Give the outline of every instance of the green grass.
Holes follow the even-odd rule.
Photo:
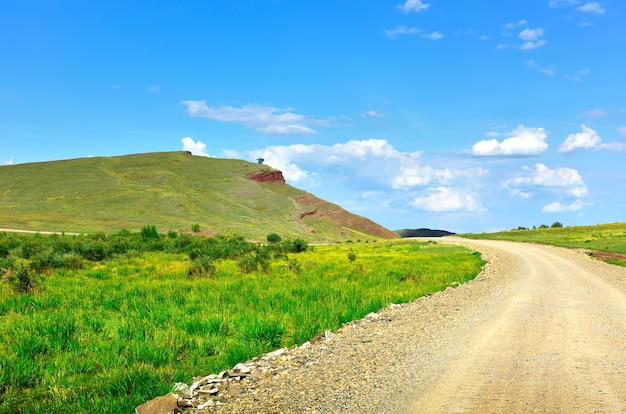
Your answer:
[[[294,198],[308,195],[303,191],[283,183],[261,183],[247,179],[250,174],[270,168],[268,166],[236,160],[192,156],[181,152],[169,152],[110,157],[99,157],[40,163],[0,166],[0,227],[40,231],[93,232],[125,228],[136,231],[146,225],[154,225],[161,230],[189,231],[192,227],[219,234],[240,234],[251,240],[264,241],[267,234],[276,233],[287,238],[305,237],[309,240],[321,242],[345,239],[340,236],[342,225],[330,217],[320,217],[304,222],[298,218],[300,213],[312,210],[310,206],[297,203]],[[355,224],[344,230],[349,233],[369,223],[366,219],[346,212],[346,216],[353,217]],[[369,237],[392,238],[393,234],[376,224],[376,231],[368,230]],[[338,208],[336,205],[317,199],[323,210]]]
[[[317,246],[305,252],[271,259],[269,271],[257,270],[242,275],[236,259],[214,260],[215,271],[212,277],[189,278],[190,259],[186,254],[155,252],[116,257],[100,262],[85,261],[83,268],[78,270],[56,269],[45,276],[36,294],[17,294],[7,282],[0,285],[0,413],[130,412],[145,400],[167,393],[175,382],[190,382],[194,376],[216,372],[279,347],[298,344],[393,303],[405,302],[474,278],[484,263],[479,254],[460,247],[409,241]]]
[[[533,242],[565,247],[626,254],[626,222],[616,223],[589,226],[570,226],[559,228],[547,228],[531,230],[516,230],[493,233],[471,234],[464,234],[463,237],[478,239],[508,240],[526,242]],[[612,260],[611,262],[615,264],[624,265],[625,260]]]

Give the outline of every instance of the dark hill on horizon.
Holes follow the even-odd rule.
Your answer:
[[[264,240],[268,234],[276,233],[285,238],[301,237],[313,241],[335,241],[359,238],[397,238],[398,235],[366,218],[351,213],[338,206],[285,183],[281,172],[265,165],[238,160],[194,156],[185,152],[165,152],[106,157],[97,157],[2,166],[0,170],[0,228],[42,231],[89,232],[115,232],[121,229],[138,230],[147,225],[155,225],[159,231],[190,231],[192,226],[198,223],[202,234],[238,234],[253,240]]]
[[[448,236],[456,234],[456,233],[451,232],[443,230],[436,230],[424,228],[418,229],[409,229],[397,230],[396,232],[399,236],[403,238],[412,237],[441,237]]]

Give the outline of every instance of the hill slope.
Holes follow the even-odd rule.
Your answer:
[[[337,240],[362,237],[393,238],[397,235],[365,218],[352,214],[333,204],[279,181],[262,182],[251,179],[254,175],[272,170],[266,166],[239,160],[196,157],[184,152],[168,152],[109,157],[98,157],[39,163],[0,166],[0,228],[85,232],[103,231],[113,232],[123,228],[137,230],[146,225],[154,225],[160,230],[190,230],[192,224],[199,224],[204,233],[230,234],[237,233],[252,239],[264,240],[267,234],[276,233],[284,237],[304,237],[310,240]],[[269,174],[269,179],[282,178],[282,174]]]

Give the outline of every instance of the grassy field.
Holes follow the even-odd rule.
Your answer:
[[[53,236],[55,250],[64,245],[65,253],[54,255],[42,236],[24,236],[20,246],[15,240],[16,235],[6,236],[6,243],[0,245],[0,258],[4,256],[4,275],[0,293],[0,413],[113,413],[130,412],[145,400],[167,393],[176,381],[190,382],[192,377],[219,371],[257,355],[285,346],[299,344],[392,303],[403,303],[476,277],[484,262],[480,256],[461,247],[411,241],[391,241],[319,246],[297,253],[265,254],[262,246],[253,247],[238,239],[224,239],[227,248],[237,253],[217,254],[222,244],[206,244],[204,249],[193,248],[189,254],[167,248],[181,242],[181,236],[168,240],[146,234],[153,247],[158,243],[162,251],[144,251],[126,238],[116,239],[115,244],[127,243],[127,248],[102,260],[79,260],[78,254],[93,255],[102,250],[107,237]],[[50,268],[42,274],[32,274],[32,289],[23,286],[16,277],[27,263],[61,263],[66,267]],[[203,272],[194,272],[197,265],[208,251],[212,255]],[[247,267],[251,259],[259,260],[260,266]]]
[[[571,226],[556,228],[543,228],[531,230],[516,230],[493,233],[471,234],[463,234],[464,238],[506,240],[525,242],[534,242],[572,248],[585,249],[610,263],[626,266],[626,260],[620,255],[626,255],[626,222],[588,226]],[[617,255],[611,255],[606,253],[617,253]]]
[[[97,157],[38,163],[0,166],[0,228],[42,231],[94,232],[125,228],[136,231],[147,225],[155,225],[160,229],[180,231],[187,231],[196,223],[205,234],[242,234],[248,239],[264,240],[265,235],[274,232],[290,238],[299,237],[318,242],[357,239],[367,232],[366,237],[393,238],[398,236],[367,219],[342,210],[342,218],[352,218],[351,225],[342,225],[340,220],[322,216],[324,211],[340,209],[337,205],[319,199],[308,193],[281,182],[259,182],[248,179],[254,173],[270,170],[269,166],[237,160],[193,156],[182,152],[168,152],[109,157]],[[321,214],[302,219],[300,215],[315,209]],[[310,202],[303,204],[299,198]]]

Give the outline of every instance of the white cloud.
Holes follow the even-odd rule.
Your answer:
[[[569,135],[563,143],[558,148],[558,153],[568,153],[578,149],[590,149],[597,148],[601,142],[601,138],[596,131],[585,125],[581,124],[582,132]]]
[[[441,32],[435,31],[428,33],[424,33],[419,29],[414,27],[410,27],[399,25],[393,29],[383,31],[388,38],[395,39],[400,36],[409,35],[414,35],[423,38],[433,40],[441,40],[444,36]]]
[[[420,12],[427,9],[430,5],[425,3],[421,0],[407,0],[402,4],[398,4],[397,8],[403,12],[403,13],[407,14],[411,12]]]
[[[517,22],[510,22],[506,24],[503,25],[503,28],[507,30],[511,30],[516,28],[519,27],[527,25],[529,23],[525,20],[521,20]]]
[[[406,26],[400,25],[398,26],[397,26],[393,29],[384,31],[385,35],[390,38],[397,38],[398,36],[407,35],[416,35],[420,33],[420,30],[416,28],[410,28]]]
[[[596,14],[601,15],[605,14],[605,9],[597,2],[590,2],[576,8],[576,10],[586,13]]]
[[[206,151],[206,146],[203,142],[199,141],[195,142],[191,137],[186,137],[180,140],[183,144],[183,151],[190,151],[193,155],[204,156],[208,157],[210,155]]]
[[[585,204],[582,200],[578,199],[568,205],[566,204],[562,204],[559,202],[554,202],[544,206],[542,209],[542,212],[573,212],[581,210],[585,205]]]
[[[618,127],[617,130],[620,135],[624,138],[626,138],[626,127]]]
[[[591,70],[589,68],[585,68],[576,72],[574,75],[567,74],[565,75],[565,79],[573,80],[578,82],[582,82],[583,80],[583,76],[587,76],[591,74]]]
[[[536,163],[534,169],[527,167],[523,167],[523,173],[513,178],[503,181],[504,187],[517,190],[528,194],[537,189],[548,189],[557,191],[560,195],[567,196],[582,197],[587,194],[587,189],[583,179],[576,169],[561,167],[551,169],[540,163]]]
[[[384,114],[378,113],[377,111],[373,110],[369,110],[364,113],[363,116],[368,117],[384,117]]]
[[[457,211],[480,212],[486,210],[482,204],[477,194],[462,190],[444,186],[440,186],[429,190],[429,194],[423,197],[418,197],[414,198],[411,204],[416,208],[423,210],[434,212],[450,212]]]
[[[431,32],[433,33],[423,35],[422,37],[432,40],[438,40],[443,38],[444,37],[443,34],[437,31]]]
[[[537,155],[545,151],[549,147],[546,142],[547,135],[543,128],[524,127],[523,125],[519,125],[516,129],[511,132],[511,137],[507,138],[500,142],[495,139],[489,140],[482,140],[473,145],[472,150],[472,154],[476,156],[526,156]]]
[[[523,50],[530,50],[538,48],[545,45],[547,42],[542,38],[544,34],[544,30],[542,28],[532,29],[527,28],[523,30],[518,34],[518,38],[525,42],[519,47]]]
[[[592,109],[581,114],[582,117],[587,118],[602,118],[606,116],[607,112],[601,109]]]
[[[547,67],[543,68],[539,66],[532,60],[528,60],[527,62],[527,66],[532,69],[534,69],[550,77],[554,77],[555,73],[555,68],[552,64]]]
[[[190,116],[212,119],[222,122],[228,122],[241,123],[246,127],[261,133],[269,135],[278,135],[282,136],[315,134],[317,132],[307,124],[328,125],[323,121],[311,119],[303,115],[292,113],[289,108],[284,110],[273,107],[254,104],[237,108],[230,106],[208,106],[205,101],[199,101],[187,100],[180,102],[186,106]]]
[[[549,7],[553,8],[569,6],[578,4],[581,1],[577,0],[551,0],[549,3]]]
[[[581,126],[582,131],[574,134],[570,134],[563,143],[559,146],[558,151],[560,153],[568,153],[579,149],[588,150],[598,150],[621,151],[626,152],[626,144],[616,142],[610,143],[604,143],[599,135],[597,131],[583,124]]]
[[[540,39],[543,35],[544,33],[543,29],[540,28],[536,29],[531,29],[527,28],[520,32],[518,35],[519,38],[525,41],[536,41]]]

